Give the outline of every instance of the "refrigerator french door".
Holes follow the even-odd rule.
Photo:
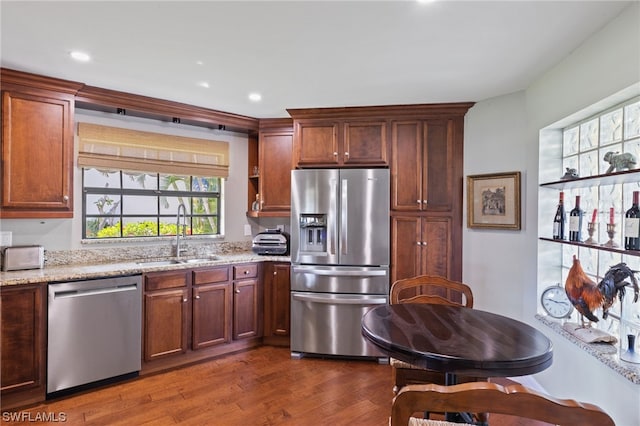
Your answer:
[[[362,315],[373,306],[388,303],[389,279],[389,169],[315,169],[292,171],[291,255],[292,259],[291,282],[291,355],[297,357],[307,354],[385,358],[382,353],[362,337],[360,327]]]

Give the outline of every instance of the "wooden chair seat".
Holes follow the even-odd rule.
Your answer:
[[[569,399],[558,399],[518,384],[505,386],[487,382],[474,382],[448,386],[431,384],[423,385],[409,385],[402,388],[394,398],[390,426],[427,426],[460,425],[456,423],[414,417],[415,413],[436,413],[453,412],[490,413],[503,414],[565,426],[583,426],[587,425],[614,426],[612,418],[598,406]]]

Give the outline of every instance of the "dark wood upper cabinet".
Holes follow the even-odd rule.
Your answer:
[[[1,77],[2,97],[2,194],[0,218],[69,218],[73,216],[73,127],[74,95],[82,84],[61,80],[48,78],[2,69]]]

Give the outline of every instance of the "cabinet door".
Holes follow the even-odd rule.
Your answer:
[[[421,262],[421,245],[422,219],[418,216],[392,216],[391,221],[391,256],[392,282],[402,279],[416,276],[421,274],[422,267]]]
[[[43,294],[44,290],[42,286],[21,286],[10,289],[3,288],[0,294],[1,330],[1,355],[0,372],[2,403],[3,409],[13,405],[44,400],[45,392],[45,329],[46,325]]]
[[[193,288],[193,341],[192,346],[194,350],[216,345],[230,342],[231,338],[231,319],[232,315],[231,308],[231,282],[200,285]]]
[[[451,279],[460,279],[452,276],[452,261],[451,222],[449,218],[445,217],[424,217],[421,222],[421,244],[419,245],[421,253],[421,274],[440,276]]]
[[[69,97],[26,94],[6,90],[2,95],[2,161],[3,165],[2,178],[2,207],[0,217],[73,217],[73,142],[72,123],[73,99]]]
[[[266,265],[264,286],[265,290],[265,336],[289,336],[290,332],[290,265],[287,263],[271,263]]]
[[[286,212],[290,211],[291,200],[291,171],[293,143],[293,136],[292,132],[262,132],[260,135],[259,155],[260,173],[259,192],[260,190],[260,210],[265,212],[274,211],[282,211]]]
[[[376,121],[374,122],[345,122],[343,126],[344,130],[344,135],[342,151],[338,154],[342,156],[342,162],[346,165],[360,165],[383,166],[388,164],[387,127],[386,121]]]
[[[176,289],[147,292],[144,296],[144,361],[148,361],[167,356],[186,352],[188,345],[188,334],[189,306],[188,291],[185,287]]]
[[[398,211],[420,211],[422,204],[422,163],[423,154],[422,141],[423,126],[421,121],[393,121],[392,126],[391,183],[391,209]]]
[[[257,278],[242,280],[234,282],[233,307],[233,339],[240,339],[260,336],[262,323],[260,316],[262,315],[259,282]]]
[[[454,143],[453,120],[429,120],[424,123],[423,136],[424,140],[423,144],[422,197],[422,210],[435,212],[452,211],[454,201],[461,192],[461,183],[456,186],[454,177],[459,174],[460,182],[462,177],[461,170],[462,153],[460,152],[459,158],[454,157]]]
[[[294,151],[296,166],[300,167],[309,166],[335,166],[340,163],[338,141],[338,123],[333,121],[311,120],[304,120],[295,122],[294,145]]]

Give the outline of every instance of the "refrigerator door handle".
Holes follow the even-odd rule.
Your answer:
[[[346,255],[348,252],[348,240],[347,236],[348,234],[347,230],[348,226],[348,183],[347,179],[341,179],[341,220],[340,247],[341,253]]]
[[[368,277],[383,276],[387,275],[387,270],[350,270],[346,271],[326,270],[319,269],[314,266],[294,266],[291,272],[298,273],[303,273],[324,276],[347,276]]]
[[[307,301],[311,302],[338,305],[382,305],[387,304],[387,298],[383,297],[379,298],[330,298],[328,297],[310,294],[306,294],[292,293],[292,298],[295,300]]]
[[[334,214],[329,213],[327,220],[328,221],[327,225],[328,231],[327,242],[328,246],[327,248],[329,255],[336,255],[336,248],[338,229],[338,221]],[[330,212],[336,212],[337,210],[337,204],[335,194],[337,194],[337,179],[330,179],[330,187],[331,193],[335,195],[330,197]]]

